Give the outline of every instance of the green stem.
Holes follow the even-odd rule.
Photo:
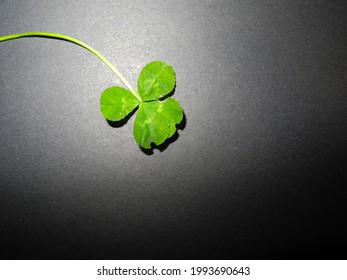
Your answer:
[[[25,37],[43,37],[54,38],[63,40],[71,42],[80,46],[86,49],[92,53],[105,63],[119,78],[139,101],[142,102],[142,100],[138,93],[133,89],[129,83],[123,76],[115,67],[114,65],[109,62],[106,58],[94,49],[89,46],[86,44],[74,38],[65,35],[53,33],[45,32],[27,32],[25,33],[13,34],[5,36],[0,37],[0,42]]]

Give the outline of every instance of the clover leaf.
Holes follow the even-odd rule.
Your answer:
[[[107,120],[118,121],[124,118],[137,107],[139,108],[134,124],[133,132],[135,140],[143,149],[151,149],[151,143],[158,145],[162,144],[165,140],[173,136],[176,131],[176,125],[182,121],[183,117],[183,111],[178,101],[170,97],[163,101],[158,100],[172,92],[175,86],[175,73],[172,67],[161,61],[155,61],[146,65],[141,72],[138,81],[138,91],[141,99],[140,101],[129,91],[120,87],[111,87],[107,89],[102,93],[100,101],[100,108],[103,115]]]
[[[131,112],[139,105],[139,101],[134,96],[131,92],[121,87],[115,86],[109,88],[105,90],[101,96],[100,101],[100,109],[103,116],[107,119],[111,121],[118,121],[124,118]]]
[[[173,68],[165,63],[160,61],[155,61],[146,65],[142,70],[139,76],[138,83],[138,90],[139,94],[144,101],[156,100],[166,95],[171,92],[174,88],[175,84],[175,73]]]
[[[181,107],[179,103],[174,99],[170,97],[166,101],[162,102],[157,100],[149,102],[144,102],[140,104],[138,113],[135,120],[133,132],[136,142],[142,147],[146,149],[150,148],[152,142],[158,145],[162,144],[165,140],[171,137],[175,133],[176,129],[176,124],[179,124],[182,120],[183,116],[183,112]]]
[[[134,124],[133,134],[136,141],[142,148],[150,149],[152,143],[158,145],[162,144],[165,140],[173,136],[176,131],[176,125],[182,121],[183,117],[183,111],[178,101],[170,97],[163,101],[166,96],[173,92],[176,83],[174,69],[169,65],[161,61],[154,61],[146,65],[142,70],[139,76],[138,83],[138,93],[133,89],[129,83],[116,68],[113,64],[97,51],[83,42],[72,37],[61,34],[46,32],[23,32],[25,33],[12,34],[4,36],[0,36],[0,42],[27,37],[53,38],[70,42],[80,46],[89,51],[106,64],[118,77],[125,85],[129,90],[116,86],[110,87],[103,92],[100,99],[100,109],[102,114],[107,120],[114,121],[119,121],[125,118],[139,106],[139,109]]]

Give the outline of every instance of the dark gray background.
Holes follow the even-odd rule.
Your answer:
[[[258,1],[171,1],[167,0],[135,1],[19,1],[1,0],[0,5],[0,35],[30,31],[49,31],[73,36],[89,44],[109,59],[135,87],[140,69],[151,60],[162,60],[172,65],[177,73],[176,98],[185,110],[186,123],[178,138],[163,151],[156,149],[152,155],[144,154],[133,140],[132,129],[134,116],[121,128],[111,127],[99,113],[99,98],[103,89],[121,83],[100,60],[78,46],[59,40],[28,38],[0,43],[0,258],[123,259],[211,259],[216,258],[239,259],[277,258],[312,259],[346,258],[345,213],[347,177],[347,93],[346,6],[343,1],[290,1],[280,0]]]

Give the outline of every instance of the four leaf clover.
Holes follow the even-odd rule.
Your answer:
[[[166,97],[174,90],[175,84],[175,73],[173,68],[169,65],[161,61],[155,61],[146,65],[142,70],[138,79],[138,94],[140,98],[138,98],[130,91],[124,88],[116,86],[106,89],[102,94],[100,100],[100,109],[102,114],[107,120],[114,121],[119,121],[123,119],[138,107],[138,112],[134,124],[133,132],[135,140],[143,149],[151,149],[151,143],[158,145],[162,144],[165,140],[173,136],[176,130],[176,125],[182,121],[183,117],[183,111],[178,101],[171,97]]]
[[[148,64],[141,71],[138,81],[138,94],[113,64],[97,51],[85,43],[75,38],[62,34],[47,32],[25,32],[3,36],[0,36],[0,42],[27,37],[54,38],[70,42],[80,46],[87,50],[104,62],[118,77],[128,89],[116,86],[108,88],[102,93],[100,103],[100,109],[102,114],[107,120],[114,121],[119,121],[123,119],[138,107],[138,113],[135,120],[133,132],[136,141],[143,149],[150,149],[152,144],[158,145],[162,144],[165,140],[173,136],[176,130],[176,125],[182,121],[183,117],[183,112],[179,103],[168,95],[173,92],[175,85],[175,73],[172,67],[161,61],[155,61]]]

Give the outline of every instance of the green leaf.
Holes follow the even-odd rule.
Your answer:
[[[139,102],[135,96],[129,91],[121,87],[114,86],[107,89],[102,93],[100,100],[100,109],[102,114],[107,120],[114,121],[118,121],[124,118],[138,106]]]
[[[113,121],[118,121],[124,118],[138,106],[139,108],[134,124],[133,132],[136,142],[143,148],[150,149],[152,144],[159,145],[169,138],[173,136],[177,129],[176,125],[182,121],[183,117],[183,111],[178,101],[170,97],[163,101],[158,100],[168,95],[174,89],[175,83],[175,73],[172,67],[161,61],[155,61],[146,65],[141,72],[138,81],[138,94],[128,85],[129,91],[120,87],[112,87],[107,89],[102,93],[100,101],[100,108],[103,115],[106,119]]]
[[[100,109],[102,114],[107,120],[116,121],[122,120],[139,105],[139,111],[135,120],[133,133],[138,144],[142,147],[147,149],[151,148],[151,143],[159,145],[174,134],[176,130],[176,124],[179,124],[183,118],[183,112],[179,103],[175,100],[169,97],[164,103],[158,100],[166,96],[175,88],[175,73],[172,67],[161,61],[155,61],[148,64],[141,71],[138,81],[138,94],[113,64],[109,61],[97,51],[81,41],[66,35],[48,32],[23,32],[25,33],[12,34],[5,36],[0,36],[0,42],[15,39],[27,37],[45,37],[58,39],[68,41],[80,46],[89,51],[102,61],[113,71],[129,90],[119,87],[110,87],[103,92],[100,99]]]
[[[183,113],[182,109],[180,105],[176,100],[172,98],[168,98],[165,102],[158,101],[142,102],[139,106],[139,110],[136,117],[134,125],[133,133],[136,141],[140,146],[146,149],[151,149],[151,143],[158,145],[162,144],[166,139],[171,137],[175,133],[176,129],[176,124],[178,124],[182,121],[183,117]]]
[[[168,94],[174,89],[175,83],[175,73],[173,68],[169,65],[161,61],[155,61],[146,65],[142,70],[139,77],[138,82],[138,90],[139,94],[144,101],[156,100],[163,97]]]

